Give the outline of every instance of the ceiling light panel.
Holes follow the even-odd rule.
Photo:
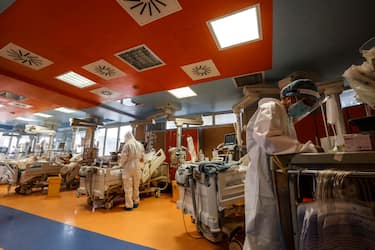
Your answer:
[[[39,70],[52,64],[53,62],[37,54],[32,52],[12,43],[9,43],[1,49],[0,50],[0,56],[5,58],[11,61],[21,64],[34,70]]]
[[[0,108],[3,108],[5,106],[2,104],[0,104]]]
[[[182,9],[178,1],[176,0],[116,0],[126,12],[141,26],[145,25],[149,23],[176,12]]]
[[[219,48],[222,49],[253,41],[260,40],[262,36],[260,20],[260,11],[259,4],[250,7],[213,20],[208,21],[208,25],[212,34]]]
[[[34,122],[35,120],[27,118],[21,117],[17,117],[14,119],[22,121]]]
[[[212,60],[207,60],[203,61],[187,65],[181,67],[189,77],[193,80],[198,80],[213,77],[218,76],[221,74],[220,73]]]
[[[60,112],[67,113],[73,113],[77,111],[75,110],[63,107],[59,107],[61,108],[56,108],[55,110]]]
[[[116,92],[108,88],[103,87],[101,88],[96,89],[89,91],[100,96],[104,98],[116,98],[122,94],[118,92]]]
[[[180,99],[190,97],[198,95],[189,87],[184,87],[180,88],[167,91],[176,97]]]
[[[125,76],[125,73],[120,70],[106,61],[104,60],[99,60],[90,64],[83,66],[84,69],[100,77],[105,80],[109,80]]]
[[[72,71],[70,71],[68,72],[63,74],[56,77],[57,79],[65,82],[69,84],[79,88],[83,88],[96,84],[95,82],[87,78]]]
[[[43,117],[44,118],[49,118],[53,116],[48,114],[42,113],[34,113],[35,116]]]
[[[122,99],[121,103],[126,106],[130,107],[138,105],[134,102],[133,102],[131,98],[125,98],[123,99]]]
[[[115,54],[119,59],[125,62],[135,69],[137,71],[142,71],[158,67],[165,65],[163,61],[153,52],[145,45],[140,45],[129,49]]]

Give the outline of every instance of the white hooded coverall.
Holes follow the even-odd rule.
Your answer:
[[[249,154],[250,162],[246,175],[245,190],[245,213],[246,233],[244,250],[264,250],[281,249],[279,234],[278,218],[276,208],[276,202],[273,190],[271,173],[268,163],[269,159],[268,155],[297,153],[302,152],[316,152],[315,146],[310,141],[305,144],[298,143],[295,131],[294,126],[289,119],[286,110],[279,100],[271,98],[264,98],[259,101],[257,110],[248,122],[246,134],[247,146],[247,150]]]
[[[120,165],[122,169],[122,176],[123,184],[125,195],[125,206],[128,208],[133,208],[134,204],[138,204],[140,200],[139,195],[139,185],[141,173],[140,165],[140,161],[143,157],[144,153],[144,148],[142,144],[137,141],[134,137],[130,131],[125,134],[125,143],[121,152]]]

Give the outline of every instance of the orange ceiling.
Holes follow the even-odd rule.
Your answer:
[[[224,78],[271,69],[272,65],[272,0],[253,1],[237,0],[219,0],[213,1],[191,0],[179,0],[182,10],[140,27],[116,1],[100,0],[61,1],[39,0],[32,1],[17,1],[0,15],[0,49],[11,42],[50,60],[54,63],[37,71],[0,57],[0,91],[7,90],[27,97],[23,102],[34,106],[30,110],[13,109],[9,107],[0,109],[0,120],[9,119],[23,114],[37,112],[61,106],[79,109],[91,107],[107,101],[88,91],[101,87],[106,87],[121,93],[121,97],[130,97],[204,82]],[[206,24],[208,20],[222,16],[257,3],[260,4],[261,16],[262,40],[219,51]],[[138,72],[113,55],[143,43],[154,52],[166,65],[145,71]],[[202,80],[194,81],[182,70],[181,66],[209,59],[212,59],[221,74],[220,76]],[[83,69],[82,66],[103,59],[124,72],[125,76],[107,81]],[[80,89],[57,80],[55,77],[70,70],[77,72],[98,83],[86,88]],[[0,104],[8,101],[0,98]]]

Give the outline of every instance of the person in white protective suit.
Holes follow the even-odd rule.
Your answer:
[[[288,154],[304,152],[317,152],[314,144],[309,141],[304,144],[300,143],[297,139],[292,119],[296,119],[305,115],[317,104],[320,97],[316,86],[310,79],[300,79],[292,82],[286,86],[281,91],[281,101],[273,98],[264,98],[259,101],[257,110],[248,122],[246,133],[247,149],[250,160],[249,166],[246,174],[245,191],[245,221],[246,232],[244,250],[265,250],[280,249],[281,245],[275,195],[273,191],[271,172],[268,163],[269,155]]]
[[[133,209],[138,207],[140,199],[139,196],[139,187],[141,172],[140,165],[140,161],[143,160],[144,154],[144,149],[143,145],[134,138],[133,134],[130,131],[125,134],[125,143],[122,149],[120,161],[120,165],[122,169],[122,174],[123,186],[125,194],[125,207],[124,209],[129,211]]]

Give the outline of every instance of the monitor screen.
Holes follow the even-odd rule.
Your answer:
[[[224,137],[224,145],[231,145],[236,144],[236,134],[234,133],[230,133],[232,134],[225,134]]]

